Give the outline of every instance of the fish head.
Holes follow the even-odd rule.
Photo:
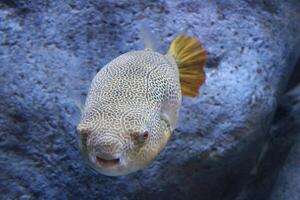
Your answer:
[[[79,133],[80,147],[81,151],[92,167],[104,175],[115,176],[125,175],[141,169],[145,167],[155,159],[161,150],[166,144],[170,134],[165,134],[163,129],[158,129],[157,126],[149,125],[142,114],[136,112],[134,113],[128,113],[122,117],[120,116],[114,120],[113,119],[107,120],[109,118],[102,118],[101,123],[97,122],[92,124],[93,125],[98,124],[91,129],[91,123],[85,123],[84,121],[80,123],[77,129]]]

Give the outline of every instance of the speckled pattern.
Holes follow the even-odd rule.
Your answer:
[[[49,1],[37,0],[35,1],[16,1],[7,5],[1,1],[0,6],[0,159],[0,194],[3,199],[180,199],[224,200],[232,199],[244,183],[244,179],[254,164],[266,135],[268,124],[272,119],[277,100],[286,84],[292,68],[299,56],[300,2],[295,0],[281,1],[265,1],[235,0],[221,1],[213,0],[197,1],[187,0],[163,1],[145,0],[139,1],[107,0],[103,1],[63,0]],[[204,48],[208,50],[209,58],[206,66],[207,78],[202,90],[201,97],[194,99],[184,98],[180,114],[178,127],[167,147],[151,166],[141,171],[125,177],[111,178],[94,172],[87,166],[79,152],[75,127],[79,119],[79,111],[76,106],[75,97],[85,97],[92,78],[100,68],[119,55],[129,51],[142,49],[143,45],[139,37],[139,20],[147,18],[149,26],[161,43],[161,52],[166,52],[171,40],[183,32],[200,39]]]
[[[78,127],[79,132],[82,138],[81,143],[82,148],[100,172],[110,175],[123,175],[143,168],[155,159],[168,142],[177,121],[178,112],[181,105],[181,93],[178,70],[174,59],[148,49],[139,51],[131,51],[121,55],[110,62],[101,69],[94,78],[86,100],[82,117]],[[106,159],[119,159],[118,165],[109,169],[97,164],[96,156]],[[146,131],[149,137],[143,140],[143,135]]]

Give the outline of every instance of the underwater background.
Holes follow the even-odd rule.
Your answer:
[[[300,71],[300,0],[281,0],[229,0],[225,1],[211,0],[139,0],[95,0],[26,0],[0,0],[0,199],[121,199],[189,199],[214,200],[300,200]],[[93,77],[104,65],[119,55],[129,51],[143,49],[139,26],[142,20],[147,20],[147,24],[158,39],[160,46],[160,52],[166,52],[170,43],[177,35],[184,33],[200,39],[204,47],[208,52],[208,61],[205,67],[207,77],[200,96],[194,99],[184,98],[180,113],[178,126],[167,146],[155,161],[145,169],[126,176],[116,177],[107,177],[90,169],[79,152],[76,129],[81,114],[76,102],[84,100]]]

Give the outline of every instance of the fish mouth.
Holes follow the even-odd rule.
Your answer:
[[[105,168],[111,168],[116,166],[120,164],[120,160],[119,158],[115,159],[105,159],[98,156],[96,156],[96,160],[97,164]]]

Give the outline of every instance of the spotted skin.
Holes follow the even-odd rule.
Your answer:
[[[163,55],[148,49],[140,51],[132,51],[124,54],[116,58],[101,69],[93,79],[90,90],[88,94],[80,123],[78,129],[80,136],[80,145],[83,153],[92,166],[100,172],[107,175],[114,176],[127,174],[143,168],[153,161],[168,141],[176,124],[178,112],[181,102],[181,94],[178,69],[174,59],[167,55]],[[109,166],[105,166],[105,162],[110,163],[112,159],[118,162]],[[101,162],[96,162],[99,156]]]

